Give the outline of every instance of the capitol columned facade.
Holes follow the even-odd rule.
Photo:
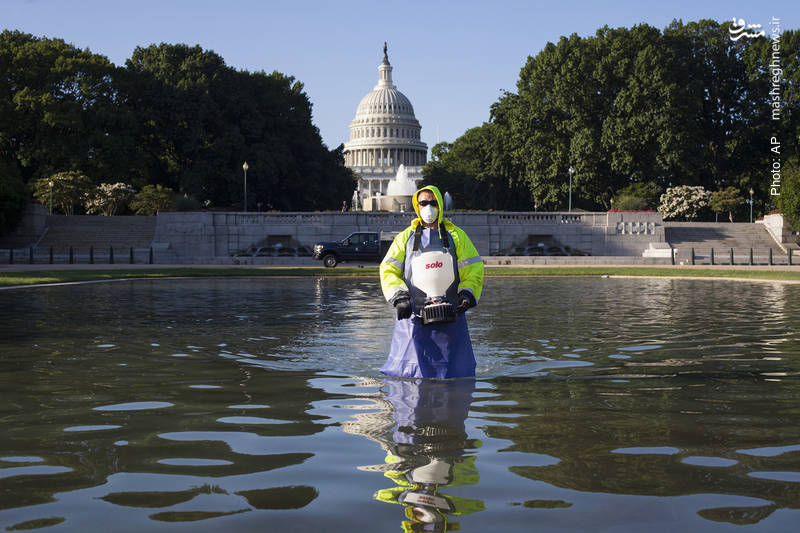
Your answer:
[[[379,202],[375,198],[386,194],[389,181],[394,178],[400,165],[404,165],[409,179],[415,182],[422,180],[421,168],[427,161],[427,145],[421,141],[421,128],[409,99],[398,91],[392,80],[392,67],[389,63],[386,44],[384,44],[384,57],[378,68],[379,74],[378,83],[371,92],[362,98],[350,127],[350,140],[344,146],[345,165],[353,170],[358,176],[358,196],[360,208],[367,211],[377,209]]]

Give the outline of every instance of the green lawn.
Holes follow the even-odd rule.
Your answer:
[[[89,270],[59,270],[0,272],[0,287],[102,280],[144,278],[200,277],[284,277],[289,276],[316,277],[321,276],[350,277],[356,276],[377,277],[377,266],[359,268],[351,267],[329,269],[312,267],[290,268],[222,267],[173,267],[165,268]],[[599,266],[571,267],[487,267],[486,276],[516,276],[537,277],[560,276],[602,276],[689,277],[738,278],[768,280],[783,280],[800,281],[800,267],[797,271],[775,270],[716,269],[669,267]]]
[[[635,276],[643,277],[732,278],[763,280],[773,280],[800,281],[800,266],[796,271],[778,270],[758,270],[674,267],[600,266],[571,267],[543,267],[529,268],[523,267],[487,268],[487,275],[498,276]]]
[[[135,269],[81,270],[59,270],[35,271],[0,272],[0,287],[6,286],[103,280],[125,279],[192,277],[275,277],[298,276],[377,276],[377,267],[359,268],[337,268],[333,269],[319,268],[247,268],[221,267],[182,267]]]

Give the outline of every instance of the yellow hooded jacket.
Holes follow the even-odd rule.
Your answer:
[[[443,201],[442,196],[438,188],[434,186],[425,186],[413,195],[413,206],[417,217],[412,222],[410,226],[396,236],[381,264],[379,270],[383,294],[387,301],[391,302],[398,291],[408,291],[409,289],[404,279],[405,263],[407,255],[407,248],[409,241],[417,227],[422,224],[419,212],[418,196],[421,191],[428,190],[434,194],[438,204],[438,223],[446,229],[455,247],[459,280],[458,291],[465,290],[469,291],[477,303],[481,296],[483,284],[484,266],[481,257],[465,232],[443,217]]]

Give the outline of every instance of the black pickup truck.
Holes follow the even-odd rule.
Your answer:
[[[379,262],[383,259],[397,232],[382,232],[356,232],[352,233],[340,241],[326,242],[317,243],[314,247],[313,252],[314,259],[321,260],[326,267],[334,267],[340,262],[348,261],[369,262]]]

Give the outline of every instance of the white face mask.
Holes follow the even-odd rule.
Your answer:
[[[428,205],[420,208],[420,216],[423,221],[427,224],[431,224],[437,221],[438,217],[438,208],[432,205]]]

